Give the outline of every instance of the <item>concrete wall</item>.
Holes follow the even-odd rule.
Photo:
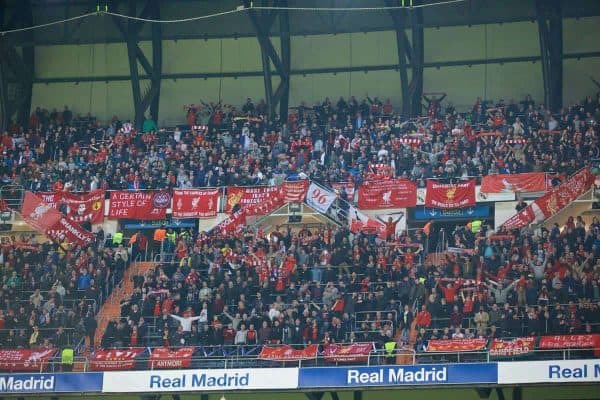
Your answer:
[[[461,110],[469,109],[478,95],[489,99],[519,99],[529,93],[539,102],[543,97],[541,63],[520,62],[501,64],[424,68],[424,92],[448,92],[448,100]],[[425,29],[425,63],[539,55],[537,24],[530,22],[432,28]],[[397,63],[396,41],[394,31],[329,35],[297,36],[291,39],[292,70],[300,70],[329,67],[392,65]],[[259,47],[256,38],[164,41],[163,46],[163,69],[166,74],[179,73],[260,72],[261,64]],[[41,46],[36,49],[36,77],[45,78],[129,75],[126,46],[123,42],[110,44]],[[126,120],[133,114],[131,87],[128,81],[35,84],[32,106],[61,107],[67,104],[79,113],[91,112],[104,120],[116,115]],[[382,98],[390,98],[397,107],[401,104],[399,72],[389,71],[292,75],[290,106],[296,106],[302,101],[312,104],[326,97],[376,95]],[[204,100],[222,99],[226,103],[241,104],[246,97],[260,98],[264,96],[262,76],[258,77],[163,80],[160,109],[160,122],[169,124],[184,121],[183,105]],[[600,58],[566,59],[564,65],[564,103],[570,103],[596,91],[588,76],[600,79]],[[564,19],[564,53],[600,51],[596,33],[600,18]],[[142,42],[140,47],[150,56],[149,42]],[[149,82],[142,82],[143,89]]]

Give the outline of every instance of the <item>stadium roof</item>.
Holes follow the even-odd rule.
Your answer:
[[[424,8],[424,24],[429,27],[502,23],[535,20],[535,0],[469,0],[436,6],[430,5],[444,0],[423,0],[429,6]],[[292,35],[305,35],[356,32],[368,32],[394,29],[392,20],[387,10],[373,11],[291,11],[290,16],[290,30]],[[111,18],[104,16],[95,16],[90,18],[36,30],[33,38],[36,44],[53,44],[119,42],[123,41]],[[240,12],[223,16],[192,22],[163,24],[163,38],[167,40],[255,36],[246,12]],[[161,19],[176,19],[234,10],[242,4],[242,0],[170,0],[161,3]],[[36,25],[67,18],[95,11],[98,2],[87,0],[31,0],[33,8],[33,20]],[[381,7],[386,5],[386,0],[288,0],[288,7],[342,8],[347,7]],[[600,0],[562,0],[562,12],[565,17],[582,17],[600,15]],[[110,11],[128,14],[128,0],[106,0]],[[5,0],[5,26],[10,24],[11,15],[24,0]],[[151,40],[150,25],[146,23],[140,35],[140,40]],[[11,38],[17,43],[27,41],[26,36],[15,35]],[[141,10],[146,2],[138,0],[137,10]],[[273,33],[278,29],[275,23]]]

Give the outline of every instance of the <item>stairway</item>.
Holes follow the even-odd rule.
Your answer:
[[[156,265],[152,262],[140,262],[138,263],[133,263],[125,272],[122,284],[120,287],[115,288],[100,310],[97,316],[98,326],[95,336],[95,346],[99,346],[103,335],[109,322],[109,321],[120,318],[120,305],[121,301],[126,300],[133,292],[133,277],[136,275],[143,275]],[[86,347],[90,347],[90,343],[86,343]]]

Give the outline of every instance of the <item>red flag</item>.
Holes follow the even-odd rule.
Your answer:
[[[474,179],[467,181],[454,184],[447,184],[432,180],[427,180],[427,189],[425,201],[425,207],[447,209],[468,207],[475,205],[475,189],[476,183]]]
[[[57,210],[63,202],[66,206],[66,215],[76,222],[80,222],[89,221],[94,224],[103,222],[104,216],[105,190],[97,190],[84,194],[75,194],[68,192],[60,192],[40,193],[42,200]]]
[[[116,349],[112,349],[108,350],[100,349],[95,352],[90,362],[90,366],[92,370],[97,371],[126,370],[135,368],[136,358],[146,350],[143,348],[129,348],[124,350]]]
[[[210,189],[175,189],[173,193],[173,205],[172,214],[173,218],[204,218],[215,217],[217,213],[218,200],[220,195],[220,188],[212,188]]]
[[[165,219],[167,209],[170,205],[171,197],[168,191],[115,191],[110,193],[109,208],[109,218],[116,219],[120,219],[124,218],[128,219],[149,220],[160,220]]]
[[[30,225],[40,232],[46,233],[51,228],[56,225],[62,216],[60,212],[45,203],[38,197],[34,194],[30,192],[26,192],[21,210],[21,214],[26,223]]]
[[[233,207],[238,204],[243,208],[252,205],[258,205],[265,201],[276,193],[279,192],[280,188],[276,186],[243,187],[231,187],[227,187],[227,195],[226,212],[230,213]],[[257,214],[253,214],[252,211],[248,210],[248,216],[259,215]],[[260,212],[260,208],[253,208],[256,212]]]
[[[520,192],[539,192],[547,190],[548,187],[545,173],[522,173],[518,174],[488,175],[483,177],[480,191],[484,193]]]
[[[309,181],[307,180],[303,180],[299,181],[295,181],[285,182],[281,185],[280,193],[283,203],[298,203],[303,202],[306,195],[308,189]]]
[[[170,369],[191,368],[192,356],[195,351],[195,347],[185,347],[174,349],[163,347],[156,347],[152,352],[148,362],[148,367],[152,369]]]
[[[364,182],[358,189],[358,201],[357,205],[361,209],[401,208],[414,207],[417,201],[417,187],[415,183],[404,179],[392,179],[390,180],[380,180]]]

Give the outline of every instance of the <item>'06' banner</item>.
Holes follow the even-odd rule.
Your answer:
[[[220,188],[213,188],[211,189],[175,189],[173,192],[173,201],[172,218],[207,218],[216,217],[217,213],[218,200],[220,195]]]
[[[105,190],[97,190],[84,194],[75,194],[68,192],[62,192],[40,193],[39,194],[44,202],[50,205],[54,208],[60,210],[63,204],[66,210],[66,215],[76,222],[90,221],[93,224],[102,223],[104,218],[104,212]]]
[[[476,184],[475,180],[471,180],[454,184],[441,183],[434,180],[427,180],[427,190],[425,198],[425,205],[428,207],[445,209],[469,207],[475,205],[475,188]]]
[[[109,218],[116,219],[158,220],[165,219],[167,209],[170,205],[171,200],[171,196],[168,191],[115,191],[110,193],[109,208]]]
[[[390,180],[368,181],[362,184],[358,190],[358,208],[363,209],[401,208],[414,207],[417,202],[417,187],[415,183],[404,179],[394,179]]]
[[[313,183],[311,183],[308,189],[306,197],[306,202],[309,206],[318,211],[322,213],[326,213],[331,205],[335,200],[338,196],[333,192],[328,190]]]

